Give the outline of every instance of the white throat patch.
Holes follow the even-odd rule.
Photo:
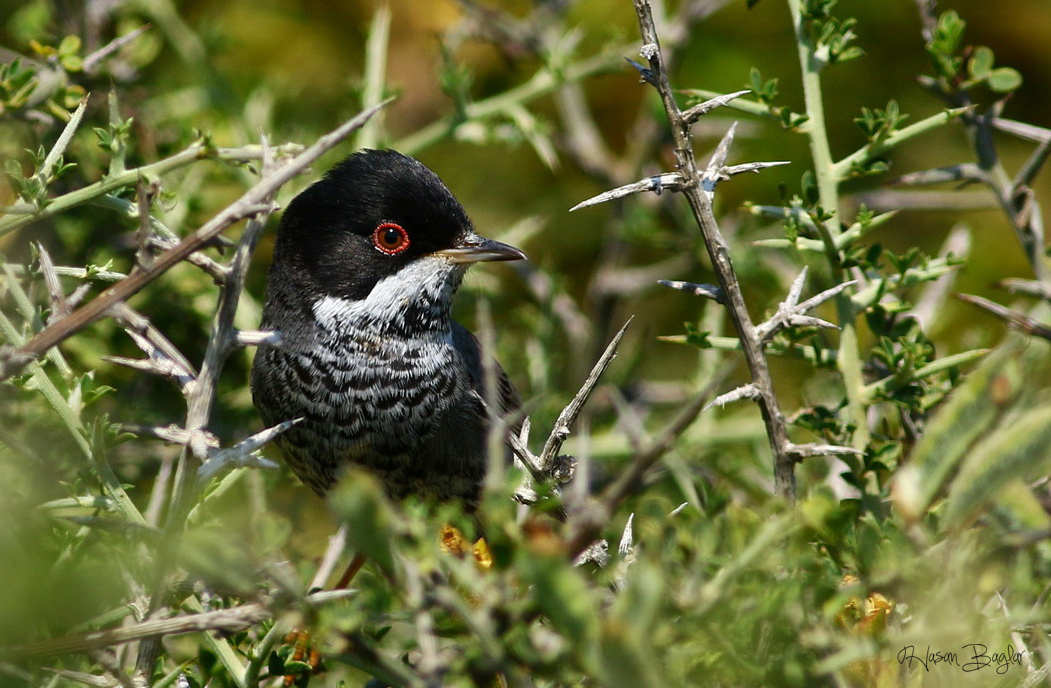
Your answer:
[[[447,313],[453,295],[466,268],[439,257],[425,256],[414,261],[397,272],[378,281],[369,294],[363,299],[355,300],[332,296],[326,296],[313,303],[312,310],[317,323],[327,329],[338,329],[367,322],[381,324],[399,320],[413,306],[439,309]]]

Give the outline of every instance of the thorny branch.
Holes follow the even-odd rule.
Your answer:
[[[548,471],[552,463],[555,459],[563,443],[570,433],[570,427],[579,415],[584,405],[596,386],[601,375],[610,364],[615,356],[617,347],[630,323],[630,318],[613,338],[576,395],[560,414],[545,444],[539,459],[539,468],[543,471]]]
[[[630,323],[630,318],[615,335],[575,395],[558,416],[539,456],[533,454],[526,443],[530,427],[529,418],[523,420],[521,436],[510,434],[507,439],[512,450],[531,475],[516,492],[516,499],[525,504],[533,504],[538,497],[532,487],[532,481],[539,483],[554,482],[555,489],[573,479],[575,472],[575,461],[571,458],[567,461],[560,461],[559,451],[571,432],[571,428],[590,397],[602,375],[615,358],[618,346]],[[562,521],[567,515],[564,509],[559,509],[556,515]]]
[[[753,399],[759,404],[774,458],[775,492],[788,500],[795,497],[794,463],[806,457],[824,454],[856,453],[855,449],[822,445],[797,445],[789,441],[785,421],[777,401],[763,348],[778,331],[790,326],[836,327],[832,324],[805,313],[854,284],[846,282],[800,303],[806,270],[794,282],[786,299],[768,321],[757,326],[752,323],[724,240],[711,210],[716,185],[736,174],[759,171],[785,162],[759,162],[728,166],[726,162],[736,127],[732,125],[713,153],[704,171],[697,169],[692,147],[691,125],[703,114],[729,103],[746,92],[742,91],[714,97],[684,112],[677,106],[664,66],[656,28],[649,3],[644,0],[636,0],[635,6],[644,43],[640,52],[648,61],[648,67],[629,59],[644,81],[658,90],[672,129],[678,169],[604,192],[575,206],[574,210],[640,192],[651,191],[658,194],[665,190],[680,192],[686,196],[704,238],[711,262],[719,278],[720,287],[676,281],[662,281],[665,285],[710,298],[727,307],[734,325],[751,374],[751,382],[717,398],[709,404],[696,406],[693,415],[708,407],[742,399]],[[663,451],[647,453],[642,468],[629,471],[624,481],[618,481],[618,490],[607,494],[592,515],[609,516],[612,507],[624,496],[624,490],[639,477],[634,470],[644,471]],[[576,532],[572,538],[574,553],[594,532],[577,524]]]
[[[647,59],[654,84],[660,95],[673,135],[678,172],[683,180],[683,193],[701,230],[710,259],[726,301],[726,306],[739,338],[757,395],[756,400],[760,407],[774,459],[775,492],[784,498],[795,499],[794,457],[789,453],[789,442],[785,420],[774,392],[772,380],[759,335],[750,317],[730,259],[728,247],[719,230],[710,201],[702,187],[704,175],[698,170],[693,151],[690,126],[676,102],[661,55],[659,39],[648,0],[634,0],[643,41],[642,55]]]

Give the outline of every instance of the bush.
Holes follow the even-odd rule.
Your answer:
[[[1025,64],[1025,21],[1016,41],[922,2],[914,38],[903,7],[845,8],[830,0],[787,0],[790,24],[775,2],[636,4],[637,23],[625,3],[542,3],[528,9],[461,3],[453,20],[443,10],[285,7],[242,3],[63,3],[34,0],[9,10],[0,85],[0,138],[4,159],[0,309],[0,474],[7,495],[0,503],[0,673],[3,685],[207,686],[298,685],[1035,685],[1047,674],[1046,582],[1050,567],[1047,279],[1038,183],[1051,132],[1026,122],[1046,94],[970,35],[990,35]],[[259,451],[281,428],[260,428],[246,384],[253,349],[274,339],[258,329],[270,215],[352,148],[382,146],[423,157],[464,201],[483,233],[527,248],[531,263],[473,271],[456,310],[497,354],[522,392],[530,423],[503,480],[492,480],[473,516],[455,504],[391,503],[369,474],[349,473],[324,503]],[[318,590],[353,551],[368,560],[350,590]]]

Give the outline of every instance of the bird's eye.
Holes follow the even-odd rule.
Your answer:
[[[410,244],[408,233],[402,226],[394,223],[383,223],[376,227],[371,238],[375,247],[380,251],[389,255],[394,255],[399,254],[407,250]]]

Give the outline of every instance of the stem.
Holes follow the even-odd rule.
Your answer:
[[[367,109],[380,103],[383,97],[391,18],[391,11],[389,5],[381,5],[374,15],[366,45],[366,63],[363,83],[362,108]],[[375,148],[380,144],[383,127],[382,120],[383,113],[379,113],[361,128],[357,137],[358,148]]]
[[[819,205],[830,217],[822,223],[820,229],[831,271],[833,284],[843,282],[846,278],[839,259],[839,252],[835,239],[840,235],[838,176],[829,145],[824,113],[819,66],[814,58],[813,46],[802,13],[801,0],[787,0],[796,38],[806,113],[809,118],[804,129],[809,141],[819,195]],[[846,291],[836,296],[837,319],[841,329],[836,363],[843,381],[848,413],[856,426],[851,446],[863,450],[870,440],[863,390],[864,386],[856,320],[857,313],[849,295]]]

